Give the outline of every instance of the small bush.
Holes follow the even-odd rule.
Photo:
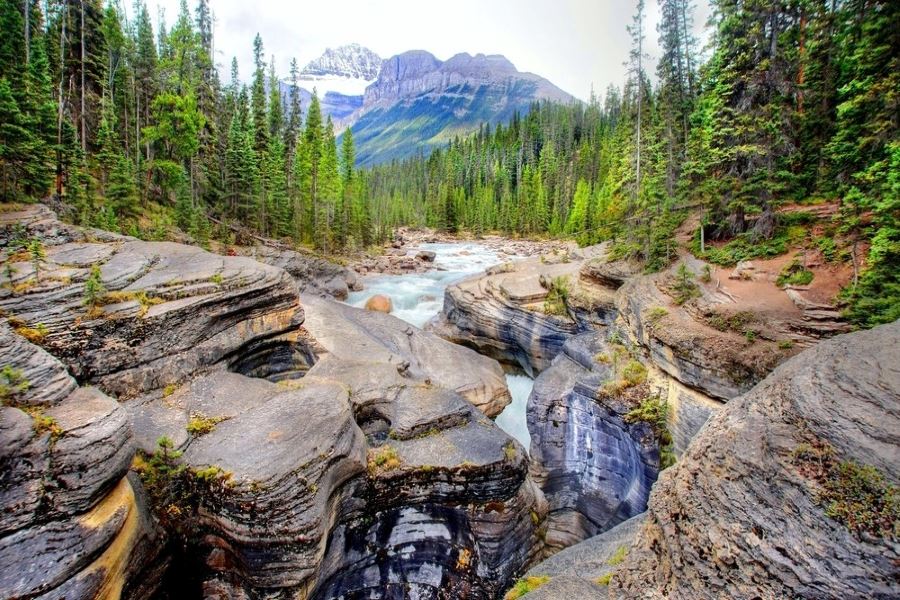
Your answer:
[[[370,475],[374,476],[380,473],[387,472],[397,469],[402,465],[397,449],[392,446],[386,444],[378,448],[370,449],[368,453],[368,470]]]
[[[537,589],[550,581],[550,577],[546,576],[531,576],[518,580],[515,584],[512,589],[508,591],[504,597],[504,600],[517,600],[523,596]]]
[[[569,285],[568,278],[564,276],[559,276],[550,281],[548,287],[548,293],[544,302],[544,312],[551,315],[564,316],[568,314],[566,304],[569,294]]]
[[[652,428],[660,450],[660,470],[667,468],[675,463],[674,446],[673,440],[668,428],[667,419],[669,406],[657,396],[647,398],[624,416],[624,421],[631,424],[641,422],[648,423]]]
[[[785,267],[779,275],[775,283],[780,287],[787,285],[795,285],[799,286],[808,285],[813,280],[814,274],[804,266],[797,260],[795,260]]]
[[[787,350],[793,348],[794,344],[792,340],[784,340],[778,342],[778,348],[782,350]]]
[[[512,461],[517,457],[517,452],[514,441],[510,441],[505,444],[503,448],[505,457],[506,457],[507,461]]]
[[[668,315],[668,311],[665,308],[656,306],[649,310],[647,314],[647,320],[651,325],[655,325],[663,318]]]
[[[40,436],[46,433],[50,434],[51,441],[55,441],[63,435],[64,431],[58,424],[54,418],[44,413],[42,407],[24,407],[23,410],[31,416],[33,420],[33,429],[36,435]]]
[[[691,300],[701,295],[700,290],[693,280],[694,276],[684,263],[681,263],[676,272],[674,280],[671,287],[673,292],[673,299],[677,305],[682,305]]]
[[[622,368],[622,379],[630,386],[635,386],[644,383],[647,377],[647,369],[643,364],[636,360],[632,359]]]
[[[216,284],[217,285],[222,285],[223,281],[223,277],[221,274],[217,273],[212,276],[211,276],[210,280],[211,282]]]
[[[4,404],[11,401],[20,394],[26,391],[30,387],[30,383],[24,376],[21,370],[5,364],[0,371],[0,404]]]
[[[91,272],[85,283],[83,294],[83,303],[92,308],[96,307],[99,300],[106,292],[105,288],[102,281],[102,276],[99,265],[94,264],[91,268]]]

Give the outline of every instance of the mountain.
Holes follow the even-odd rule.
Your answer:
[[[483,123],[495,124],[508,121],[516,111],[525,112],[535,100],[551,100],[565,103],[572,102],[574,98],[542,77],[520,71],[502,55],[458,54],[443,62],[426,51],[417,50],[403,53],[383,61],[378,78],[366,88],[361,107],[344,122],[351,127],[357,148],[357,165],[367,166],[397,158],[407,157],[443,144],[457,135],[464,135],[477,129]]]
[[[313,89],[317,91],[324,114],[331,117],[339,133],[350,126],[357,146],[357,165],[367,166],[397,158],[403,158],[444,144],[457,135],[465,135],[479,128],[482,123],[495,124],[508,121],[516,111],[526,112],[535,100],[551,100],[566,103],[573,101],[573,97],[540,76],[520,71],[502,55],[458,54],[444,62],[424,50],[409,51],[384,60],[370,50],[358,44],[349,44],[325,51],[322,55],[305,66],[300,74],[301,102],[304,110],[308,107]],[[288,85],[283,83],[283,98],[288,99]]]

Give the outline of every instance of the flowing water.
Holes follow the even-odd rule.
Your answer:
[[[408,252],[414,254],[421,250],[429,250],[435,252],[434,270],[426,273],[398,275],[382,275],[364,278],[364,291],[350,293],[347,303],[361,308],[372,295],[381,294],[391,297],[393,305],[392,315],[421,328],[442,310],[444,291],[451,284],[468,276],[476,274],[509,258],[477,243],[432,243],[422,245]],[[525,415],[527,400],[533,385],[533,380],[523,375],[508,374],[506,378],[513,402],[496,418],[497,425],[521,442],[526,449],[530,448],[530,437],[527,429]]]

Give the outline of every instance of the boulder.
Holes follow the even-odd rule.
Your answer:
[[[896,520],[885,534],[851,530],[829,510],[830,503],[841,499],[824,496],[823,481],[864,465],[878,470],[886,485],[900,484],[900,373],[894,352],[900,340],[900,321],[871,330],[844,335],[823,342],[785,363],[745,395],[728,403],[699,433],[680,462],[661,477],[650,499],[646,524],[639,530],[636,542],[610,584],[610,598],[714,599],[723,597],[802,598],[888,598],[896,596]],[[831,491],[851,502],[861,480],[853,484],[839,484]],[[877,503],[868,498],[850,514],[862,522]]]
[[[342,300],[346,299],[350,291],[358,291],[362,288],[355,271],[308,252],[281,247],[276,247],[260,244],[250,247],[242,247],[237,249],[241,255],[250,257],[260,262],[284,269],[293,277],[299,290],[304,293],[330,296]]]
[[[366,310],[384,313],[390,313],[393,309],[393,304],[391,298],[385,295],[377,294],[372,296],[366,301],[365,306]]]
[[[346,360],[365,360],[387,363],[409,378],[424,382],[431,382],[459,393],[488,416],[497,416],[511,400],[502,369],[496,362],[473,351],[445,341],[431,333],[425,332],[390,315],[356,308],[325,299],[302,296],[306,318],[303,328],[315,342],[317,354],[330,354]]]
[[[426,250],[420,250],[416,255],[417,259],[427,262],[434,262],[436,257],[436,253],[432,251]]]

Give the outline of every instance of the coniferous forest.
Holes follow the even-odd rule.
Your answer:
[[[854,265],[854,282],[843,293],[850,319],[866,327],[900,318],[900,3],[887,0],[714,0],[708,48],[692,37],[694,12],[690,0],[661,0],[662,20],[657,31],[648,31],[643,1],[628,27],[632,40],[627,84],[571,105],[540,103],[506,123],[487,126],[432,153],[363,170],[355,169],[352,130],[341,132],[322,114],[317,97],[301,107],[296,60],[288,74],[277,73],[259,35],[253,40],[254,72],[244,77],[233,60],[229,80],[222,81],[214,61],[210,0],[183,4],[175,22],[154,28],[143,0],[126,13],[116,0],[1,0],[0,22],[0,188],[5,200],[30,201],[54,197],[71,221],[150,239],[166,239],[178,229],[203,246],[212,238],[229,243],[238,227],[330,254],[356,251],[386,240],[397,225],[422,225],[477,234],[496,231],[511,235],[573,237],[583,244],[612,239],[617,256],[638,259],[652,272],[674,259],[673,234],[691,214],[699,219],[693,252],[720,265],[784,250],[798,231],[785,206],[836,200],[840,210],[819,246]],[[648,35],[658,36],[662,51],[651,74],[645,47]]]

